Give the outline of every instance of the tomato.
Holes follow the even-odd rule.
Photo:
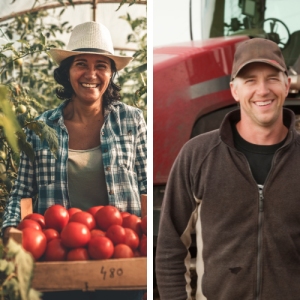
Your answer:
[[[143,256],[147,256],[147,237],[144,235],[143,235],[140,242],[139,249],[142,257]]]
[[[128,212],[121,212],[122,218],[124,219],[126,217],[132,215]]]
[[[108,206],[105,206],[99,210],[97,212],[95,216],[97,227],[98,225],[99,229],[106,231],[111,225],[122,225],[122,217],[120,211],[115,207],[110,205],[106,205]]]
[[[143,234],[147,235],[147,216],[144,216],[141,221],[141,227]]]
[[[95,229],[91,230],[91,237],[98,236],[105,236],[106,233],[103,231],[99,229]]]
[[[136,232],[129,228],[125,228],[125,244],[127,245],[133,250],[137,249],[139,245],[139,238]]]
[[[141,220],[142,219],[137,216],[132,214],[131,215],[124,218],[123,221],[122,226],[125,228],[130,228],[135,231],[138,235],[140,237],[142,235]]]
[[[41,226],[37,221],[29,219],[24,219],[18,224],[17,229],[22,230],[26,228],[32,228],[38,230],[42,230]]]
[[[62,261],[66,260],[67,256],[68,250],[62,243],[61,239],[52,239],[47,245],[46,252],[45,250],[44,260],[47,261]]]
[[[75,248],[70,250],[67,255],[67,261],[76,261],[89,260],[90,258],[88,252],[86,248]]]
[[[28,214],[24,219],[25,221],[25,219],[29,219],[37,221],[41,226],[42,229],[46,228],[45,227],[45,221],[44,216],[38,213],[30,213],[32,214]]]
[[[86,211],[91,214],[95,217],[95,215],[99,209],[103,208],[105,206],[99,205],[101,206],[95,206],[91,207]]]
[[[72,207],[68,209],[69,217],[70,219],[72,216],[72,215],[78,212],[81,212],[82,210],[78,208]]]
[[[124,244],[119,244],[115,246],[114,251],[113,258],[130,258],[134,257],[134,254],[132,250],[128,245]]]
[[[43,232],[45,234],[47,241],[48,242],[49,242],[54,239],[59,238],[60,236],[59,232],[54,229],[50,228],[46,229],[44,229]]]
[[[29,228],[24,228],[22,231],[22,245],[25,250],[31,253],[35,260],[38,260],[44,253],[46,248],[47,242],[47,240],[44,234],[41,230],[37,230],[33,228],[27,227]]]
[[[44,214],[46,228],[52,228],[58,231],[59,233],[65,227],[69,220],[69,215],[67,209],[61,205],[57,204],[55,204],[47,209]]]
[[[115,245],[120,244],[124,244],[125,242],[125,234],[126,236],[125,230],[122,226],[118,225],[111,225],[106,232],[105,236],[110,239],[113,243]]]
[[[109,259],[113,254],[114,250],[114,246],[111,240],[106,237],[98,236],[92,237],[88,245],[88,252],[91,258],[94,259]]]
[[[91,234],[87,226],[81,223],[75,222],[69,222],[63,229],[61,233],[61,237],[62,243],[65,246],[69,248],[76,248],[83,247],[88,243],[91,238]]]
[[[96,223],[94,218],[93,215],[87,212],[83,211],[79,212],[77,212],[70,218],[69,222],[76,222],[81,223],[87,226],[90,231],[96,227]]]

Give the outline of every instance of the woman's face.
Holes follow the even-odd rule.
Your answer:
[[[110,59],[104,56],[95,54],[81,54],[76,56],[69,70],[70,82],[74,91],[72,99],[76,101],[94,103],[92,102],[102,101],[102,97],[108,86],[112,75],[111,64]]]

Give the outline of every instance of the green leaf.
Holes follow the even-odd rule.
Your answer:
[[[19,283],[21,298],[25,300],[31,300],[28,297],[30,287],[32,278],[34,263],[34,261],[32,255],[28,252],[27,252],[22,248],[17,254],[15,258],[15,262],[17,266],[17,276]]]
[[[1,260],[0,261],[0,270],[1,272],[5,272],[6,275],[9,275],[14,272],[15,268],[15,266],[13,262],[12,261],[8,261],[3,259]]]
[[[128,1],[126,0],[122,0],[119,6],[116,10],[117,12],[123,5],[124,4]]]
[[[135,92],[135,96],[137,100],[138,99],[147,92],[147,88],[148,87],[144,86],[142,87]]]
[[[4,295],[8,295],[10,300],[22,300],[20,296],[19,289],[19,284],[16,278],[14,277],[11,278],[3,284],[3,289]]]
[[[128,5],[130,6],[136,3],[136,0],[134,0]]]
[[[62,9],[60,13],[59,12],[59,16],[60,16],[64,13],[65,9],[66,8]]]
[[[0,258],[2,259],[4,256],[4,247],[3,242],[1,239],[0,246]]]
[[[42,45],[45,45],[46,43],[46,38],[44,34],[42,33],[40,33],[40,38]]]
[[[31,144],[26,141],[26,136],[24,132],[22,130],[21,132],[17,132],[18,142],[19,149],[24,152],[26,156],[30,159],[31,162],[33,162],[35,157],[35,153],[34,152]]]
[[[127,73],[141,73],[147,71],[147,63],[145,63],[133,69],[129,72]]]
[[[10,238],[7,244],[7,253],[6,257],[9,259],[10,258],[14,258],[17,254],[20,250],[21,252],[22,246],[12,239]]]
[[[14,43],[12,42],[8,43],[7,43],[3,45],[3,49],[6,50],[11,48]]]
[[[16,130],[17,131],[21,131],[21,129],[9,102],[7,98],[7,90],[4,86],[0,86],[0,107],[3,113],[0,117],[0,125],[3,126],[4,132],[7,139],[9,143],[13,150],[13,151],[18,152],[18,146],[17,139],[15,135]]]
[[[72,0],[68,0],[68,1],[74,8],[74,4]]]
[[[30,43],[27,41],[23,39],[18,40],[16,41],[22,44],[24,44],[29,47],[30,47]]]
[[[7,267],[9,262],[6,260],[2,260],[4,259],[0,260],[0,271],[3,272],[5,271]]]
[[[28,299],[33,300],[39,300],[42,298],[40,298],[42,294],[39,292],[31,288],[29,291]]]
[[[58,144],[58,139],[57,134],[55,130],[44,123],[39,121],[32,121],[26,125],[27,127],[28,128],[32,130],[40,137],[41,141],[46,140],[49,146],[49,147],[55,158],[57,158],[57,153],[59,145]]]

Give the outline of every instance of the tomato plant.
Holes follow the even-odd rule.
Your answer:
[[[37,221],[40,225],[43,230],[45,227],[45,219],[43,215],[38,213],[32,213],[25,216],[24,220],[27,219],[29,219]]]
[[[86,248],[75,248],[70,250],[67,255],[67,261],[76,261],[89,260],[90,258],[88,252]]]
[[[18,224],[17,229],[22,230],[26,228],[32,228],[38,230],[42,230],[41,226],[37,221],[29,219],[24,219]]]
[[[125,242],[125,237],[126,233],[124,228],[122,226],[118,225],[111,225],[106,232],[105,236],[110,239],[113,243],[115,245],[120,244],[124,244]]]
[[[46,248],[47,242],[47,240],[44,234],[41,230],[37,230],[33,228],[24,228],[22,231],[22,245],[25,250],[31,253],[35,260],[38,260],[44,253]]]
[[[122,225],[122,216],[120,212],[116,207],[109,205],[107,205],[100,209],[99,209],[95,215],[96,223],[99,228],[100,229],[105,231],[112,225]]]
[[[43,257],[45,261],[62,261],[66,260],[67,256],[68,250],[62,243],[61,239],[52,239],[47,245],[45,253]]]
[[[61,237],[62,243],[65,246],[69,248],[76,248],[83,247],[89,242],[91,238],[91,234],[87,226],[81,223],[75,222],[69,222],[63,229],[61,233]]]
[[[112,257],[114,250],[114,246],[111,240],[106,237],[98,236],[92,237],[88,245],[88,252],[91,258],[94,259],[108,259]]]
[[[59,233],[65,227],[69,220],[69,215],[67,209],[61,205],[57,204],[55,204],[47,209],[44,214],[46,228],[52,228],[58,231]]]
[[[114,251],[113,258],[130,258],[134,257],[134,254],[132,250],[128,245],[124,244],[119,244],[115,246]]]
[[[89,213],[84,211],[80,211],[73,214],[70,219],[69,222],[76,222],[81,223],[87,226],[90,231],[96,227],[96,223],[94,218],[92,214]]]

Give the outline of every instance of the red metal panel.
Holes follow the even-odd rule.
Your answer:
[[[158,48],[154,49],[154,108],[153,112],[154,120],[153,124],[154,144],[154,184],[162,184],[166,183],[172,165],[183,144],[189,140],[194,123],[200,116],[220,108],[234,103],[229,88],[217,84],[230,75],[234,52],[237,44],[249,38],[245,36],[240,37],[221,38],[217,38],[196,42],[190,42],[168,47]],[[206,93],[204,88],[213,89],[211,93]]]

